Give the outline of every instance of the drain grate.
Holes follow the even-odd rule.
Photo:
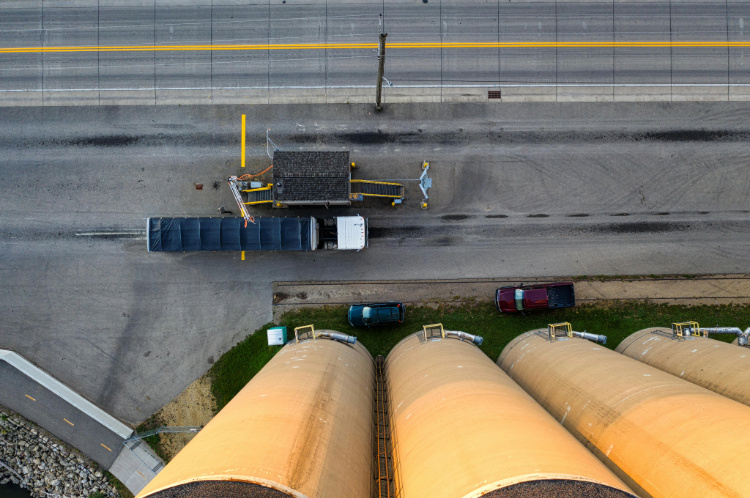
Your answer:
[[[499,90],[495,90],[497,91],[488,91],[488,99],[501,99],[501,91]]]

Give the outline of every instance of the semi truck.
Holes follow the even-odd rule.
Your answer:
[[[496,305],[499,311],[505,313],[521,312],[526,310],[563,308],[575,306],[574,284],[570,282],[559,282],[528,285],[510,286],[502,287],[496,290]]]
[[[304,251],[327,250],[360,250],[368,247],[368,228],[367,219],[360,216],[342,216],[328,218],[306,217],[258,217],[249,222],[240,217],[169,218],[157,217],[147,219],[147,243],[149,252],[218,251]]]

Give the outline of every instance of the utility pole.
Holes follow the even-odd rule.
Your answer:
[[[381,33],[379,39],[378,71],[377,83],[376,90],[376,110],[381,112],[382,108],[381,102],[382,92],[382,84],[384,76],[385,50],[385,44],[387,33]]]

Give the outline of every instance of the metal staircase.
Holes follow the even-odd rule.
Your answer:
[[[270,203],[273,201],[272,196],[272,190],[270,184],[265,187],[255,189],[243,190],[244,193],[246,193],[247,201],[243,204],[248,205],[252,205],[266,203]]]
[[[378,197],[382,197],[403,199],[404,195],[404,184],[378,181],[360,180],[351,180],[351,189],[352,195],[356,195]]]

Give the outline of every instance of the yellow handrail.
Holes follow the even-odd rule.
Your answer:
[[[549,324],[548,325],[549,342],[555,342],[557,339],[557,330],[562,329],[567,337],[573,337],[572,330],[572,325],[568,322],[559,322],[561,323]]]
[[[373,184],[390,185],[403,186],[403,184],[399,183],[386,182],[373,180],[372,180],[353,179],[349,181],[352,183],[369,183]]]

